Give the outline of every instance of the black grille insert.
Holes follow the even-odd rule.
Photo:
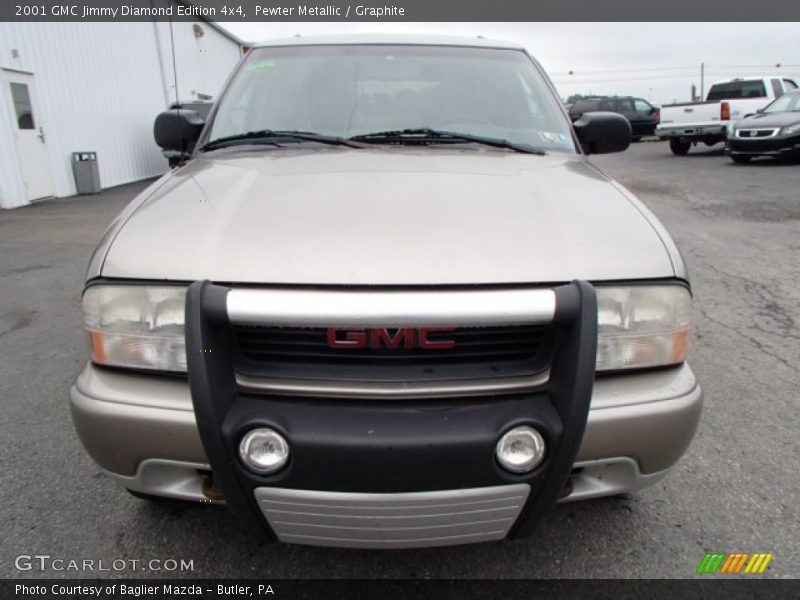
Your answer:
[[[404,343],[395,348],[342,348],[329,346],[326,328],[234,326],[234,337],[236,345],[235,369],[246,375],[305,379],[399,381],[462,379],[532,375],[548,368],[553,348],[552,329],[548,326],[520,326],[464,327],[445,332],[431,332],[430,341],[453,340],[454,347],[446,349],[407,348]],[[394,336],[397,330],[389,329],[389,335]]]

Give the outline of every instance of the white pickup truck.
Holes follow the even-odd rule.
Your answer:
[[[714,83],[709,89],[705,102],[681,103],[661,106],[660,123],[656,130],[656,134],[670,142],[670,148],[674,155],[686,155],[694,143],[702,142],[710,146],[727,139],[728,126],[732,122],[754,114],[784,93],[799,88],[794,80],[778,76],[728,79]]]

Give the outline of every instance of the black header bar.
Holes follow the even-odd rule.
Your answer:
[[[181,579],[25,579],[0,581],[0,596],[3,600],[22,599],[53,600],[166,600],[178,599],[278,600],[323,598],[327,600],[410,599],[462,600],[496,598],[505,600],[559,598],[599,598],[610,600],[672,599],[678,597],[684,600],[775,598],[797,597],[798,580],[733,579],[707,578],[699,580],[469,580],[328,580],[244,579],[237,580]]]
[[[0,4],[0,21],[86,21],[97,22],[206,19],[212,21],[245,22],[318,22],[329,21],[392,22],[627,22],[673,22],[800,21],[800,3],[783,0],[761,0],[755,5],[752,0],[316,0],[3,0]]]

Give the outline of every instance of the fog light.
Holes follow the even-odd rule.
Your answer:
[[[530,426],[520,426],[509,431],[501,437],[496,446],[496,457],[502,467],[514,473],[524,473],[532,470],[541,463],[545,455],[545,443],[541,434]]]
[[[260,474],[268,474],[279,470],[285,465],[289,457],[289,446],[285,439],[274,430],[266,428],[256,428],[245,434],[241,440],[239,448],[239,456],[244,465],[251,470]]]

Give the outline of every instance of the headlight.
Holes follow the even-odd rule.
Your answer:
[[[85,290],[82,302],[85,326],[89,335],[93,363],[134,368],[186,372],[186,355],[184,333],[185,295],[186,289],[181,287],[128,285],[94,285]]]
[[[596,287],[598,307],[598,342],[596,367],[598,371],[639,368],[678,364],[684,360],[688,339],[691,311],[691,294],[685,287],[678,285],[658,285],[660,286]]]
[[[800,132],[800,122],[792,125],[785,127],[781,130],[781,135],[792,135]]]

